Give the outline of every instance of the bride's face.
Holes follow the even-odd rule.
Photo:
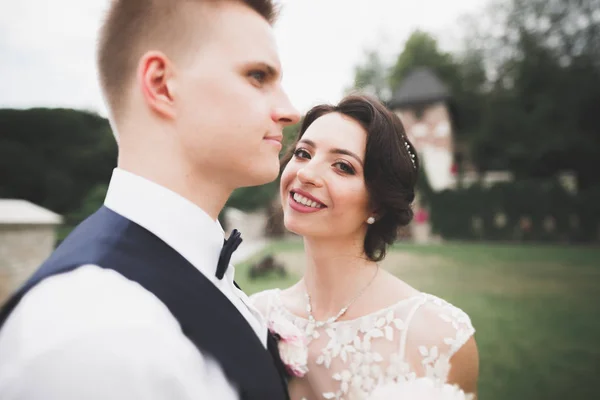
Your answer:
[[[338,113],[329,113],[317,119],[309,126],[296,146],[293,156],[282,173],[280,190],[282,201],[286,228],[294,233],[307,237],[342,237],[366,234],[366,220],[370,216],[368,192],[365,185],[363,168],[367,137],[366,132],[357,121]]]

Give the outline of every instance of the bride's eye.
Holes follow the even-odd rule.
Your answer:
[[[344,173],[352,175],[356,174],[354,169],[349,163],[339,161],[341,162],[336,162],[334,165],[341,171]]]
[[[297,158],[301,158],[310,159],[310,155],[305,149],[299,148],[294,151],[294,156]]]

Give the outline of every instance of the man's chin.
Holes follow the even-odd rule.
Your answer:
[[[271,183],[277,179],[279,175],[279,167],[277,164],[277,168],[257,172],[248,177],[247,182],[244,186],[248,187],[257,186],[261,186],[266,184]]]

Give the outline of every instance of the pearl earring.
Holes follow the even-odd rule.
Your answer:
[[[373,224],[375,222],[375,218],[371,216],[371,217],[368,218],[366,222],[369,224]]]

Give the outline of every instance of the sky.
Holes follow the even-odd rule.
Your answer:
[[[274,27],[284,74],[283,85],[294,105],[302,112],[321,102],[337,102],[342,96],[345,88],[352,83],[354,66],[362,60],[366,49],[375,48],[391,61],[401,52],[404,43],[412,31],[419,29],[432,33],[437,38],[442,49],[451,51],[459,49],[464,28],[460,18],[467,14],[477,14],[486,2],[482,0],[321,0],[282,0],[282,14]],[[66,107],[90,110],[106,117],[106,110],[97,80],[95,61],[95,50],[97,33],[109,0],[21,0],[3,3],[0,15],[0,108]]]

